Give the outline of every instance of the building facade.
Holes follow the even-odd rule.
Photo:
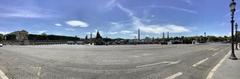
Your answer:
[[[14,34],[16,37],[16,42],[18,42],[18,44],[23,45],[28,45],[29,43],[28,36],[28,32],[24,30],[20,30],[22,31],[16,31],[9,34]]]

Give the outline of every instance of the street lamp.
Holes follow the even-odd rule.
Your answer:
[[[233,31],[234,33],[233,29],[234,31],[234,13],[236,9],[236,2],[233,0],[232,1],[230,5],[231,17],[231,51],[232,49],[231,56],[230,55],[229,59],[236,60],[238,59],[235,54],[234,51],[234,36]]]
[[[238,39],[237,34],[238,25],[239,24],[235,23],[235,40],[236,46],[235,45],[236,49],[237,51],[238,49],[238,44],[237,37]]]

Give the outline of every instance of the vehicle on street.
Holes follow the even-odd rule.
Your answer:
[[[3,47],[3,44],[0,44],[0,47]]]

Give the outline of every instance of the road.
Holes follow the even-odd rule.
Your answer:
[[[223,44],[205,44],[201,45],[131,45],[109,46],[95,46],[73,45],[53,45],[31,46],[7,46],[0,48],[0,68],[3,73],[10,79],[205,79],[211,69],[226,55],[229,50],[229,45]]]

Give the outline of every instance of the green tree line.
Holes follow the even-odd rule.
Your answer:
[[[80,40],[80,38],[71,36],[66,36],[54,35],[40,34],[42,35],[33,34],[29,34],[28,36],[28,40],[66,40],[75,41]],[[5,36],[5,40],[10,41],[15,41],[16,39],[16,35],[12,34],[5,34],[7,35],[0,34],[0,41],[3,41]]]
[[[196,40],[200,42],[202,41],[205,42],[203,41],[212,42],[228,42],[230,41],[230,37],[228,36],[209,36],[205,37],[201,36],[196,36],[186,37],[182,36],[180,37],[171,37],[167,39],[166,37],[165,39],[159,38],[152,39],[155,41],[160,41],[167,40],[165,41],[174,40],[180,40],[184,42],[182,43],[192,43],[193,40]],[[29,34],[28,37],[29,40],[65,40],[70,41],[85,40],[83,39],[78,38],[80,37],[67,36],[53,35],[49,35],[42,33],[44,34],[37,35],[39,34]],[[11,41],[12,41],[16,40],[16,36],[13,34],[5,34],[7,35],[0,34],[0,41],[3,41],[5,36],[6,40]],[[108,38],[103,38],[103,41],[108,42],[112,41],[127,40],[131,40],[129,39],[118,38],[114,39]],[[146,37],[148,40],[152,38]]]

